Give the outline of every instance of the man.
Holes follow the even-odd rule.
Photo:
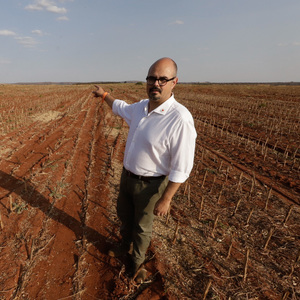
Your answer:
[[[145,254],[151,241],[153,216],[165,216],[168,212],[173,197],[181,184],[189,177],[193,164],[196,134],[193,118],[188,110],[176,101],[172,92],[178,81],[176,64],[171,58],[161,58],[150,67],[147,78],[147,93],[149,98],[130,105],[123,101],[114,98],[100,87],[96,86],[97,90],[93,92],[96,97],[101,97],[112,109],[115,114],[123,117],[129,126],[129,132],[125,149],[124,164],[120,185],[120,190],[117,202],[117,211],[121,224],[120,232],[122,239],[121,245],[109,251],[109,256],[120,256],[130,252],[132,260],[132,274],[138,282],[142,282],[146,276],[146,272],[142,265],[145,259]]]

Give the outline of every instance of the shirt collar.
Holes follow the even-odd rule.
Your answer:
[[[160,114],[165,115],[171,106],[174,102],[175,100],[173,92],[171,96],[171,97],[164,102],[150,113],[156,113]],[[151,100],[148,100],[147,103],[147,108],[148,106],[148,102]]]

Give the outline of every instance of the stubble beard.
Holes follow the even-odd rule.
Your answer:
[[[158,102],[161,98],[161,91],[160,89],[156,87],[152,87],[149,91],[149,100],[150,100],[154,102]],[[157,91],[159,93],[153,93],[153,91]]]

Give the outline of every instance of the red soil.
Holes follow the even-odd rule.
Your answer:
[[[187,95],[187,87],[178,86],[176,94],[193,113],[198,134],[195,164],[191,177],[175,197],[169,218],[155,220],[153,241],[147,259],[148,278],[146,284],[136,285],[124,275],[125,260],[113,259],[106,254],[109,245],[118,241],[119,223],[114,209],[127,131],[127,127],[122,120],[112,115],[110,109],[91,96],[91,87],[72,87],[62,94],[64,99],[52,110],[59,112],[52,120],[45,118],[30,123],[1,137],[0,158],[0,203],[1,223],[0,252],[0,299],[201,299],[207,290],[207,299],[289,299],[295,299],[300,296],[299,277],[299,236],[300,232],[299,199],[299,160],[283,161],[284,157],[265,156],[259,148],[250,151],[248,146],[229,136],[237,131],[240,124],[232,125],[230,130],[222,131],[222,121],[214,123],[199,110]],[[144,89],[136,85],[112,86],[114,96],[135,101],[143,97]],[[264,131],[252,132],[252,128],[244,128],[243,136],[251,136],[249,143],[265,138]],[[216,97],[229,91],[206,89],[197,91],[203,96],[208,95]],[[234,88],[227,97],[243,97],[244,93]],[[290,139],[289,149],[295,149],[298,139]],[[55,96],[54,88],[47,92],[47,99]],[[270,135],[269,152],[275,146]],[[37,101],[39,91],[31,97]],[[278,99],[284,99],[283,92]],[[249,256],[246,263],[247,249]],[[256,98],[262,97],[258,92]]]

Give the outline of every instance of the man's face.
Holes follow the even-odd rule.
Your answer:
[[[149,70],[148,75],[148,77],[152,77],[157,79],[159,78],[171,79],[171,78],[175,77],[175,78],[169,81],[164,85],[160,85],[158,81],[159,80],[157,80],[152,84],[147,83],[147,93],[150,101],[156,102],[154,103],[158,105],[159,105],[166,101],[171,95],[173,89],[176,84],[178,79],[174,76],[174,70],[171,65],[166,64],[161,62],[152,66]]]

